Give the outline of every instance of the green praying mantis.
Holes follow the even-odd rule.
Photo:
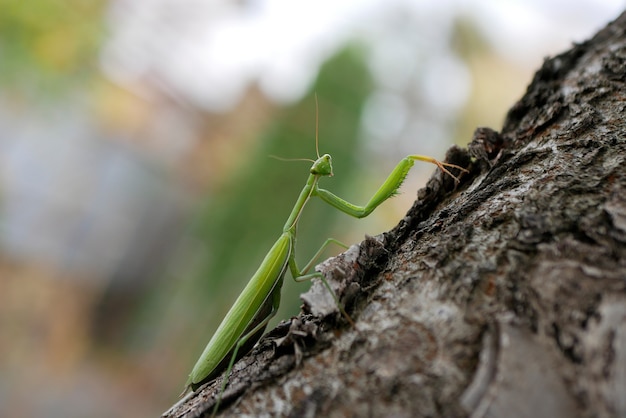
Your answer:
[[[354,324],[321,272],[307,273],[327,246],[332,243],[348,248],[338,241],[331,238],[327,239],[313,257],[302,269],[298,267],[295,256],[297,225],[306,203],[312,198],[317,197],[340,211],[357,218],[364,218],[397,192],[415,161],[422,161],[434,164],[444,173],[459,181],[446,167],[466,172],[467,170],[457,165],[441,162],[431,157],[420,155],[410,155],[401,160],[365,206],[355,205],[318,186],[321,177],[333,177],[332,159],[328,153],[319,157],[317,97],[316,99],[316,160],[307,160],[312,162],[308,178],[283,228],[282,232],[267,254],[259,267],[232,306],[208,343],[192,370],[186,384],[186,391],[198,389],[201,385],[217,378],[225,370],[220,392],[213,410],[213,415],[217,412],[234,363],[253,348],[254,344],[259,340],[271,318],[275,315],[280,303],[281,290],[285,273],[289,270],[294,280],[298,282],[316,278],[320,279],[331,294],[341,313],[352,326]]]

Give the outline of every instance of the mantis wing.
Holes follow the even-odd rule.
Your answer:
[[[291,236],[284,232],[272,247],[259,267],[231,308],[209,342],[190,374],[187,383],[194,390],[202,383],[216,377],[224,368],[228,362],[230,354],[233,350],[239,339],[267,317],[273,309],[273,305],[278,297],[274,292],[279,292],[286,269],[291,251]],[[244,347],[249,350],[262,334],[263,329],[259,331]],[[245,354],[247,350],[239,350],[238,356]]]

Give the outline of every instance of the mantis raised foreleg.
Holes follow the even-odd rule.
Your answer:
[[[420,155],[410,155],[401,160],[379,189],[365,206],[354,205],[326,190],[318,187],[319,178],[333,176],[331,155],[318,156],[317,160],[313,161],[308,179],[297,200],[283,228],[282,233],[269,251],[258,269],[236,300],[209,342],[190,374],[187,383],[188,389],[196,390],[202,384],[216,378],[226,370],[218,399],[213,410],[214,415],[218,408],[231,371],[235,361],[249,351],[261,336],[268,322],[275,314],[280,302],[280,294],[285,272],[289,269],[292,276],[296,281],[319,277],[331,293],[344,317],[352,324],[352,321],[320,272],[307,273],[325,246],[336,241],[332,239],[327,240],[309,263],[300,269],[295,260],[296,233],[298,221],[308,200],[317,197],[348,215],[359,218],[366,217],[378,206],[396,193],[415,161],[425,161],[435,164],[446,174],[459,181],[446,167],[467,171],[462,167],[438,161],[434,158]]]

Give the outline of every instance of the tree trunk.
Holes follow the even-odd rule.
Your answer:
[[[223,416],[424,417],[626,417],[626,13],[589,40],[546,62],[536,74],[524,97],[510,110],[501,133],[485,128],[478,129],[467,150],[450,149],[447,160],[470,169],[456,189],[453,180],[437,172],[420,193],[414,206],[395,229],[352,248],[320,266],[356,323],[356,328],[346,325],[323,286],[317,282],[304,296],[303,313],[272,330],[251,353],[236,364],[223,398]],[[166,413],[166,417],[209,416],[221,382],[219,378]]]

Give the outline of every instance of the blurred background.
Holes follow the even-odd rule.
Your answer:
[[[572,42],[585,40],[622,12],[624,1],[574,0],[495,1],[479,0],[337,0],[329,1],[249,0],[91,0],[0,0],[0,417],[156,417],[177,400],[189,372],[221,318],[278,235],[307,176],[310,163],[278,161],[267,156],[315,158],[315,91],[319,97],[320,150],[334,155],[335,177],[323,180],[323,186],[356,203],[364,203],[400,159],[411,152],[441,157],[452,143],[466,145],[477,125],[500,129],[506,110],[519,98],[545,56],[563,52]],[[297,258],[304,263],[329,235],[350,244],[393,227],[409,208],[418,189],[435,168],[418,163],[399,196],[386,203],[368,219],[357,221],[313,200],[301,218]],[[286,279],[281,310],[274,322],[297,314],[305,285]]]

